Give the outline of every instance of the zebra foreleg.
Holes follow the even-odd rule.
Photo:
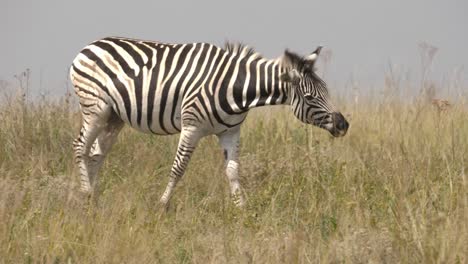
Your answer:
[[[187,128],[183,128],[179,140],[178,147],[177,151],[170,174],[169,182],[161,198],[160,197],[160,202],[163,206],[167,207],[168,203],[170,199],[174,189],[177,183],[183,175],[185,171],[191,157],[201,137],[201,133],[194,127]]]
[[[238,172],[238,165],[239,167],[238,158],[238,152],[240,141],[240,126],[235,128],[227,131],[219,135],[218,134],[219,141],[223,149],[225,158],[225,168],[227,177],[229,181],[230,186],[231,194],[233,201],[236,206],[241,207],[244,205],[244,199],[239,181]]]

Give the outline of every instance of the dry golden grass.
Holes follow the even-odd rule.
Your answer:
[[[230,202],[228,184],[223,172],[222,153],[214,136],[204,139],[197,150],[186,174],[177,188],[168,213],[161,216],[156,215],[155,205],[165,186],[176,148],[177,136],[164,137],[141,134],[128,128],[124,130],[101,171],[101,193],[97,203],[84,199],[77,190],[78,176],[73,160],[71,142],[78,132],[81,117],[63,101],[28,104],[16,99],[11,99],[0,106],[0,263],[468,263],[468,192],[466,175],[468,160],[468,112],[466,104],[454,103],[445,111],[439,111],[430,104],[400,102],[347,104],[342,109],[351,122],[349,133],[345,138],[333,139],[325,131],[298,123],[288,109],[281,107],[260,109],[251,113],[242,130],[240,175],[248,200],[245,210],[238,210]]]

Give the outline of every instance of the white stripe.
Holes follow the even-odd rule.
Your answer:
[[[249,88],[250,76],[251,74],[250,69],[250,65],[255,58],[255,56],[251,56],[248,60],[246,64],[246,76],[243,89],[242,94],[243,107],[245,108],[247,103],[247,92]]]
[[[109,78],[109,76],[102,71],[95,63],[95,62],[91,60],[86,56],[80,52],[75,60],[74,64],[78,69],[99,81],[102,85],[106,86],[108,90],[111,97],[115,100],[119,107],[120,112],[119,115],[124,121],[129,122],[121,95],[117,91],[113,83]],[[86,81],[91,87],[95,87],[100,90],[100,88],[95,86],[91,81]],[[90,66],[94,66],[93,69],[89,69],[86,65],[82,65],[82,61]]]
[[[272,70],[271,81],[271,89],[269,97],[267,99],[265,104],[270,106],[274,93],[276,87],[274,86],[276,85],[275,80],[276,66],[277,68],[278,64],[275,60],[273,63]]]
[[[131,120],[130,121],[132,125],[137,125],[137,107],[136,96],[135,91],[134,80],[129,77],[128,75],[124,74],[124,71],[120,65],[112,56],[112,55],[105,50],[99,47],[95,46],[89,46],[89,49],[94,52],[97,56],[101,58],[105,65],[115,74],[117,78],[125,87],[129,95],[130,103],[130,111],[131,117],[130,115]],[[126,107],[123,103],[122,108]]]
[[[151,130],[155,132],[159,132],[161,133],[165,132],[162,129],[158,119],[159,117],[160,106],[162,95],[163,81],[164,73],[165,75],[166,59],[170,51],[170,47],[166,47],[164,50],[163,57],[162,55],[161,61],[157,62],[159,63],[159,68],[157,76],[156,85],[157,86],[151,89],[156,89],[153,105],[152,122]],[[163,52],[160,49],[159,52]]]
[[[147,63],[149,59],[143,51],[139,48],[132,42],[127,40],[121,40],[124,42],[128,44],[138,53],[139,53],[142,59],[144,64],[146,64]],[[139,43],[142,41],[138,41]]]
[[[195,44],[190,50],[186,56],[181,68],[177,68],[176,76],[175,76],[170,85],[167,97],[166,105],[161,107],[164,107],[164,123],[165,127],[168,132],[177,132],[177,129],[174,127],[172,127],[172,131],[169,126],[172,126],[171,118],[171,112],[172,106],[175,102],[174,101],[175,88],[176,88],[187,65],[191,55],[196,47]],[[172,62],[171,74],[175,69],[181,53],[183,49],[186,45],[185,45],[179,49],[175,56],[176,60]],[[166,77],[166,81],[168,80]]]
[[[138,75],[140,69],[139,65],[137,65],[133,57],[124,49],[119,45],[111,41],[106,40],[102,40],[99,42],[103,42],[109,44],[116,49],[117,53],[119,53],[122,57],[127,63],[134,71],[135,76]]]
[[[219,69],[220,71],[221,66],[223,63],[228,54],[227,52],[224,52],[220,61],[216,66],[216,69],[209,84],[210,97],[211,96],[213,96],[215,88],[214,85],[214,81],[216,76],[217,76]]]
[[[204,43],[201,50],[197,56],[200,57],[202,53],[203,55],[204,53],[205,58],[203,62],[202,66],[193,82],[190,85],[187,89],[187,93],[186,97],[188,98],[189,97],[193,94],[194,91],[199,91],[199,88],[201,87],[194,87],[195,84],[199,81],[203,74],[210,58],[209,55],[210,55],[213,48],[213,46],[211,45],[209,45],[208,51],[204,52],[203,49],[205,45]],[[209,73],[208,71],[207,76]],[[198,62],[198,57],[197,60]],[[206,81],[206,76],[205,79]]]
[[[141,129],[146,132],[149,132],[149,125],[147,120],[148,114],[148,99],[149,89],[151,88],[153,89],[157,87],[149,87],[150,85],[152,72],[155,66],[158,62],[157,63],[156,51],[155,49],[151,49],[153,54],[151,67],[149,69],[143,70],[142,92],[142,108],[141,125]]]
[[[249,108],[255,107],[258,102],[260,97],[260,76],[261,74],[260,67],[265,61],[266,60],[262,59],[258,61],[257,60],[256,75],[256,86],[255,84],[256,90],[256,96],[255,98],[249,106]]]
[[[274,62],[270,60],[265,64],[264,75],[265,80],[264,81],[265,89],[267,92],[267,94],[269,94],[265,103],[265,105],[268,105],[271,100],[271,98],[273,94],[273,88],[272,86],[268,86],[269,79],[271,78],[268,73],[268,67]]]
[[[227,100],[233,111],[238,112],[240,112],[240,108],[237,105],[234,99],[234,93],[233,95],[235,81],[236,81],[239,70],[239,66],[241,61],[247,54],[247,49],[244,48],[241,54],[238,58],[236,58],[237,61],[234,70],[228,85],[227,90],[226,97],[227,95]]]
[[[222,111],[219,100],[219,91],[221,88],[222,83],[226,75],[228,70],[230,67],[233,60],[236,55],[235,54],[231,54],[227,63],[225,66],[221,76],[219,79],[215,89],[214,96],[215,106],[218,111],[218,112]]]
[[[201,55],[203,52],[204,45],[202,42],[200,49],[197,54],[196,54],[193,62],[189,72],[185,77],[184,75],[184,81],[181,87],[180,95],[184,94],[188,82],[194,73],[198,64],[198,60],[199,60]],[[198,75],[192,83],[190,83],[190,87],[187,88],[189,92],[190,90],[199,78],[200,72],[199,70]],[[195,47],[191,50],[187,56],[186,64],[190,61],[191,54],[192,54],[196,47],[196,45],[193,46]],[[186,69],[184,68],[188,65],[184,65],[183,69]],[[180,101],[184,98],[179,98]]]

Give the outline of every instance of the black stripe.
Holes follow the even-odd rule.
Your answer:
[[[212,96],[208,96],[209,100],[210,108],[211,112],[218,123],[219,123],[227,127],[231,127],[231,125],[223,121],[217,112],[215,101],[216,92],[215,90]],[[219,66],[219,63],[214,64],[220,67],[218,72],[217,75],[213,75],[213,81],[214,79],[213,85],[214,85],[213,89],[216,88],[218,82],[230,58],[230,54],[228,54],[224,59],[221,64],[221,66]],[[209,94],[209,89],[211,88],[207,88],[207,94]],[[221,53],[220,56],[222,58],[224,54]],[[219,88],[222,90],[222,87]]]
[[[169,50],[168,53],[166,57],[165,61],[162,62],[166,67],[164,74],[160,77],[163,81],[168,75],[176,53],[177,53],[179,47],[166,46],[170,49]],[[163,131],[167,134],[172,134],[168,132],[163,123],[159,122],[159,125]],[[163,110],[165,106],[166,105],[162,105],[162,98],[159,106],[158,113],[160,113],[162,108]],[[165,87],[158,87],[159,89],[163,89]],[[156,99],[154,95],[153,101],[157,100]],[[157,117],[159,118],[162,116],[160,115]],[[162,93],[161,91],[161,96],[163,96]],[[154,119],[155,118],[151,119],[154,120]]]
[[[273,93],[273,94],[271,102],[273,104],[277,104],[278,102],[278,100],[281,94],[279,88],[279,84],[278,71],[279,67],[278,65],[274,66],[274,64],[272,68],[272,73],[271,77],[273,78],[273,73],[274,73],[274,81],[275,85],[273,87],[272,85]],[[272,78],[272,83],[273,81],[273,79]]]
[[[119,107],[119,106],[115,100],[110,94],[107,88],[102,84],[95,78],[80,70],[74,65],[72,65],[73,69],[76,73],[89,81],[94,83],[99,87],[111,98],[114,103],[114,105],[117,109],[117,111],[119,114],[121,113]]]
[[[174,128],[178,131],[180,132],[180,129],[178,129],[175,123],[175,111],[177,107],[180,93],[180,91],[187,75],[188,75],[190,71],[193,66],[194,61],[197,54],[200,50],[201,48],[202,47],[195,44],[195,47],[191,54],[191,57],[187,59],[189,60],[186,62],[187,58],[185,58],[183,63],[185,63],[186,67],[179,80],[175,88],[172,106],[171,115],[171,123]],[[194,66],[199,68],[199,64]],[[196,69],[195,72],[197,72]],[[193,73],[192,78],[194,74]],[[190,84],[190,82],[187,83]]]
[[[122,68],[125,74],[131,78],[135,78],[135,73],[133,69],[130,67],[128,63],[122,56],[111,44],[104,42],[98,42],[100,41],[93,43],[93,45],[98,47],[108,52],[118,63]]]
[[[103,98],[100,96],[92,92],[87,90],[84,87],[83,89],[80,85],[76,85],[75,83],[75,88],[79,91],[89,95],[91,95],[105,102],[104,98]]]
[[[218,48],[214,47],[213,46],[208,44],[209,45],[205,48],[209,51],[209,47],[213,47],[210,52],[211,53],[206,54],[202,54],[198,62],[202,61],[200,64],[200,68],[206,59],[206,65],[203,73],[201,73],[199,80],[193,85],[193,89],[184,91],[184,98],[191,98],[195,97],[195,92],[196,92],[200,93],[201,89],[199,89],[201,85],[205,82],[205,78],[208,83],[210,79],[207,77],[213,73],[215,69],[213,69],[210,73],[210,67],[215,55]],[[215,59],[219,59],[219,55],[218,57]],[[215,68],[215,64],[213,67]],[[196,76],[192,77],[195,78]]]
[[[249,69],[250,71],[250,77],[249,86],[248,84],[249,89],[247,91],[246,101],[247,101],[246,105],[247,107],[255,100],[256,94],[256,87],[257,73],[256,75],[257,69],[257,64],[261,62],[258,60],[254,60],[250,65]]]
[[[151,64],[151,59],[153,55],[153,50],[152,50],[147,46],[138,41],[131,41],[132,43],[133,44],[139,48],[146,56],[148,59],[147,63],[145,65],[149,67]]]
[[[247,75],[246,63],[249,58],[248,56],[245,58],[241,59],[240,63],[239,64],[238,74],[236,79],[233,85],[234,85],[233,90],[233,97],[234,101],[239,109],[243,110],[243,112],[248,111],[248,106],[244,107],[242,106],[243,96],[243,88],[246,81],[246,73]]]
[[[191,108],[194,108],[194,111],[191,112],[195,113],[199,113],[202,119],[204,120],[204,117],[202,113],[201,112],[201,111],[198,106],[195,103],[191,105]],[[191,114],[199,121],[200,121],[197,115],[195,114]]]
[[[139,66],[140,66],[144,65],[143,60],[141,56],[131,45],[124,41],[132,42],[131,41],[119,39],[113,39],[114,43],[115,43],[121,47],[134,59],[136,64]],[[133,45],[133,42],[132,43]]]
[[[221,84],[219,95],[220,106],[222,110],[226,113],[230,115],[235,115],[242,114],[246,111],[243,111],[237,112],[233,110],[230,104],[227,99],[229,95],[227,93],[228,86],[232,76],[235,70],[238,58],[238,56],[236,56],[232,61],[224,78]]]
[[[159,87],[157,87],[158,79],[157,81],[158,74],[160,70],[160,66],[164,63],[162,60],[165,49],[156,49],[156,63],[151,73],[151,74],[148,93],[147,98],[147,123],[149,128],[152,133],[155,133],[151,128],[153,124],[153,112],[154,108],[155,96],[156,92]]]
[[[81,53],[97,64],[105,74],[107,74],[120,94],[123,100],[125,109],[127,114],[127,118],[131,124],[131,105],[130,100],[129,93],[127,89],[124,84],[121,83],[116,74],[109,69],[104,63],[100,57],[99,57],[90,50],[88,49],[84,49]]]
[[[191,47],[191,45],[188,45],[184,47],[180,47],[183,49],[180,55],[174,72],[170,78],[162,88],[162,94],[159,115],[159,122],[162,129],[169,134],[164,125],[164,114],[170,88],[174,79],[177,74],[179,69],[181,68],[187,54]],[[167,64],[165,65],[169,66],[169,72],[172,63],[171,64]],[[170,119],[173,119],[173,116],[170,116]]]
[[[193,90],[197,90],[197,89],[203,80],[208,70],[207,69],[209,66],[209,59],[206,66],[203,73],[202,71],[201,73],[201,69],[206,59],[211,54],[207,54],[208,48],[209,50],[209,45],[201,46],[201,45],[192,53],[192,57],[194,58],[199,54],[201,55],[200,56],[196,65],[188,66],[191,68],[195,66],[195,68],[194,72],[188,81],[187,84],[192,87]],[[184,89],[183,97],[186,98],[187,94],[191,92],[187,88],[185,91]],[[195,79],[199,76],[197,75],[200,75],[200,77],[197,82],[198,83],[194,83]],[[193,59],[192,64],[194,61]]]
[[[210,95],[210,91],[211,87],[208,86],[210,85],[205,85],[205,86],[201,88],[204,90],[199,90],[199,94],[198,98],[208,117],[211,125],[214,127],[214,125],[213,121],[210,114],[217,115],[214,103],[211,99],[215,98],[214,97]],[[206,79],[206,83],[210,83],[215,77],[214,73],[215,74],[217,67],[223,58],[224,52],[218,48],[216,47],[214,48],[215,54],[214,52],[213,56],[217,55],[213,64],[213,67],[210,72],[210,69],[213,58],[210,58],[209,63],[207,66],[207,70],[208,70]],[[204,92],[208,98],[206,102],[202,95]],[[219,50],[219,53],[215,53],[218,52]],[[215,84],[215,82],[212,83]]]
[[[117,51],[111,44],[104,42],[98,42],[100,41],[94,43],[94,45],[99,47],[102,49],[107,51],[118,63],[122,68],[125,74],[129,76],[133,80],[134,84],[134,89],[136,101],[137,111],[137,123],[141,128],[142,109],[143,105],[142,100],[143,94],[142,96],[143,90],[143,69],[142,65],[138,65],[140,69],[137,76],[135,75],[135,71],[131,68],[128,63]],[[145,46],[140,44],[147,51],[148,59],[149,59],[147,65],[151,65],[151,59],[152,55],[150,50]]]
[[[122,47],[128,46],[128,51],[134,51],[131,53],[129,52],[135,60],[137,64],[140,68],[138,75],[133,78],[134,83],[137,112],[137,124],[141,127],[142,116],[143,98],[143,72],[145,65],[148,69],[152,63],[153,51],[145,45],[140,43],[136,40],[126,40],[124,41],[120,41]],[[143,59],[141,55],[137,51],[136,49],[126,42],[129,42],[134,45],[138,49],[144,53],[147,59],[146,65],[143,63]]]
[[[272,64],[268,65],[265,63],[260,69],[260,96],[259,100],[256,105],[257,106],[264,106],[268,97],[269,97],[270,93],[269,88],[271,88],[272,80],[271,81],[272,71]],[[267,81],[265,85],[265,82],[265,78],[267,78]]]
[[[198,97],[199,101],[203,108],[207,116],[212,127],[214,127],[214,124],[211,118],[211,114],[210,116],[208,108],[207,106],[201,95],[201,92],[199,97],[198,95]]]

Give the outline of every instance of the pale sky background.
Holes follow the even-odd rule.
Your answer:
[[[420,79],[420,59],[418,44],[424,41],[438,48],[430,78],[442,82],[453,78],[455,72],[459,71],[459,79],[466,84],[468,79],[468,0],[391,0],[386,1],[366,0],[340,1],[335,0],[323,1],[252,1],[239,0],[227,1],[217,0],[179,1],[116,1],[82,0],[78,1],[56,0],[0,0],[0,79],[15,83],[13,76],[27,68],[31,69],[31,90],[60,95],[64,93],[68,76],[68,67],[80,49],[93,40],[107,36],[121,36],[168,42],[208,42],[221,45],[227,40],[240,41],[250,45],[266,57],[273,58],[280,56],[285,48],[304,54],[313,50],[319,43],[332,51],[332,59],[325,77],[330,86],[337,90],[347,89],[353,79],[358,85],[377,89],[384,85],[384,74],[392,64],[398,72],[410,71],[409,78],[416,84]]]

